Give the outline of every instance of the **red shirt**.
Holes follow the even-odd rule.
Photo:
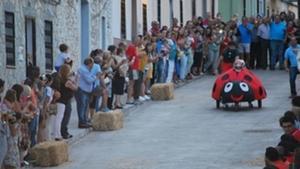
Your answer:
[[[133,64],[129,67],[133,70],[138,70],[139,68],[139,58],[137,53],[137,49],[135,45],[132,44],[128,46],[126,51],[126,55],[129,60],[130,61],[134,60]]]
[[[289,164],[286,160],[285,162],[281,160],[279,160],[274,162],[273,162],[276,168],[279,169],[289,169]]]
[[[299,143],[300,141],[300,130],[299,129],[295,129],[291,134]]]

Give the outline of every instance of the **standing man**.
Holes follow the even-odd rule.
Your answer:
[[[270,24],[270,39],[271,53],[271,57],[270,70],[275,70],[275,67],[277,59],[279,60],[280,65],[280,69],[284,69],[283,65],[284,59],[282,54],[283,52],[284,42],[286,38],[286,25],[282,22],[280,22],[280,18],[279,15],[276,15],[274,20],[275,21]]]
[[[291,37],[290,46],[285,52],[284,59],[285,57],[285,70],[289,72],[290,88],[291,94],[290,98],[292,98],[296,96],[297,95],[296,86],[296,79],[298,72],[299,74],[298,66],[298,62],[297,53],[300,52],[300,45],[297,44],[297,42],[296,37]]]
[[[77,110],[79,121],[78,127],[81,128],[87,128],[91,127],[90,122],[89,124],[88,116],[87,112],[90,100],[90,96],[93,88],[93,85],[97,78],[91,71],[92,69],[94,64],[94,60],[90,57],[89,57],[84,60],[84,64],[80,67],[78,71],[79,77],[79,84],[78,89],[75,94],[75,97],[77,105]]]
[[[258,62],[260,63],[260,67],[265,70],[266,68],[267,70],[268,60],[268,49],[271,58],[270,45],[270,28],[269,21],[268,17],[264,17],[262,22],[263,23],[259,25],[257,35],[259,37],[260,45],[260,56],[258,58]]]
[[[138,101],[140,93],[140,91],[142,80],[141,81],[142,73],[139,69],[140,67],[140,56],[141,56],[138,49],[142,46],[143,42],[142,35],[138,35],[135,39],[135,40],[134,44],[130,44],[127,48],[126,51],[126,55],[129,61],[129,67],[130,65],[129,72],[129,82],[127,98],[127,104],[139,104],[140,102]],[[134,100],[131,99],[134,98]]]
[[[253,28],[253,25],[250,23],[248,23],[248,18],[243,16],[242,23],[238,28],[239,33],[240,37],[240,43],[239,45],[240,55],[243,60],[245,60],[246,64],[246,65],[249,69],[250,63],[250,52],[251,36]]]

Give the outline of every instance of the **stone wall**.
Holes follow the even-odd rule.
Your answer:
[[[54,61],[59,52],[58,46],[62,43],[69,45],[71,53],[74,57],[75,64],[73,69],[75,70],[79,67],[81,59],[81,0],[21,0],[0,0],[0,53],[2,53],[0,63],[0,77],[6,80],[8,87],[15,83],[20,82],[25,79],[26,74],[25,61],[25,18],[27,17],[34,18],[36,30],[36,63],[41,68],[41,72],[45,73],[45,67],[44,22],[46,20],[52,21],[53,25],[53,41]],[[88,0],[90,12],[89,18],[90,28],[89,36],[90,42],[89,51],[93,49],[101,47],[101,18],[103,15],[106,19],[106,33],[107,45],[112,44],[111,27],[111,6],[112,4],[110,0],[98,0],[96,1]],[[5,42],[5,24],[4,11],[14,12],[15,18],[15,41],[16,67],[6,68]]]

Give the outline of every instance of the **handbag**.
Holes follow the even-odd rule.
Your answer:
[[[51,103],[49,106],[48,111],[47,109],[47,114],[52,115],[56,115],[57,113],[57,104],[55,103]]]
[[[102,94],[102,89],[101,85],[98,85],[94,87],[92,91],[92,96],[101,96]]]

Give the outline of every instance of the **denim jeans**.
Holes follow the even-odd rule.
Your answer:
[[[217,50],[209,49],[209,54],[207,59],[208,59],[204,66],[205,71],[209,71],[208,70],[210,67],[214,73],[217,71],[218,64],[219,50]]]
[[[167,75],[167,62],[165,58],[160,58],[157,63],[157,83],[164,83],[166,81]]]
[[[296,86],[296,79],[298,72],[298,68],[296,67],[290,67],[289,73],[290,87],[291,95],[297,95]]]
[[[95,108],[96,112],[100,111],[100,105],[99,107],[100,101],[101,96],[96,96],[95,100],[96,99],[95,103],[96,101]]]
[[[174,70],[175,70],[175,61],[173,60],[168,60],[168,69],[166,81],[168,83],[172,82]]]
[[[8,127],[0,121],[0,169],[2,165],[2,164],[8,150],[7,135],[8,137]]]
[[[63,119],[61,125],[61,134],[63,137],[68,135],[69,134],[68,131],[68,126],[71,116],[72,109],[72,105],[71,103],[72,99],[70,99],[65,106],[65,109]]]
[[[280,67],[283,67],[284,62],[283,51],[284,45],[283,41],[279,40],[272,40],[270,41],[271,53],[271,59],[270,68],[274,69],[275,68],[277,57],[279,62],[280,63]]]
[[[37,144],[37,139],[36,135],[37,137],[37,132],[38,122],[39,116],[37,115],[35,115],[33,119],[32,119],[28,125],[29,125],[29,131],[31,143],[31,147],[32,147]]]
[[[191,50],[193,49],[189,49],[187,53],[187,64],[186,71],[186,75],[191,72],[191,68],[193,64],[194,60],[193,62],[193,52]]]
[[[186,73],[188,61],[188,56],[185,55],[181,57],[180,62],[180,79],[183,80],[185,79],[187,72]]]
[[[90,98],[90,93],[88,93],[79,88],[78,89],[75,94],[76,103],[77,107],[78,118],[79,120],[79,124],[87,124],[88,122],[88,116],[87,112],[89,104]]]
[[[180,61],[181,60],[177,59],[175,61],[175,72],[178,77],[180,76]]]

